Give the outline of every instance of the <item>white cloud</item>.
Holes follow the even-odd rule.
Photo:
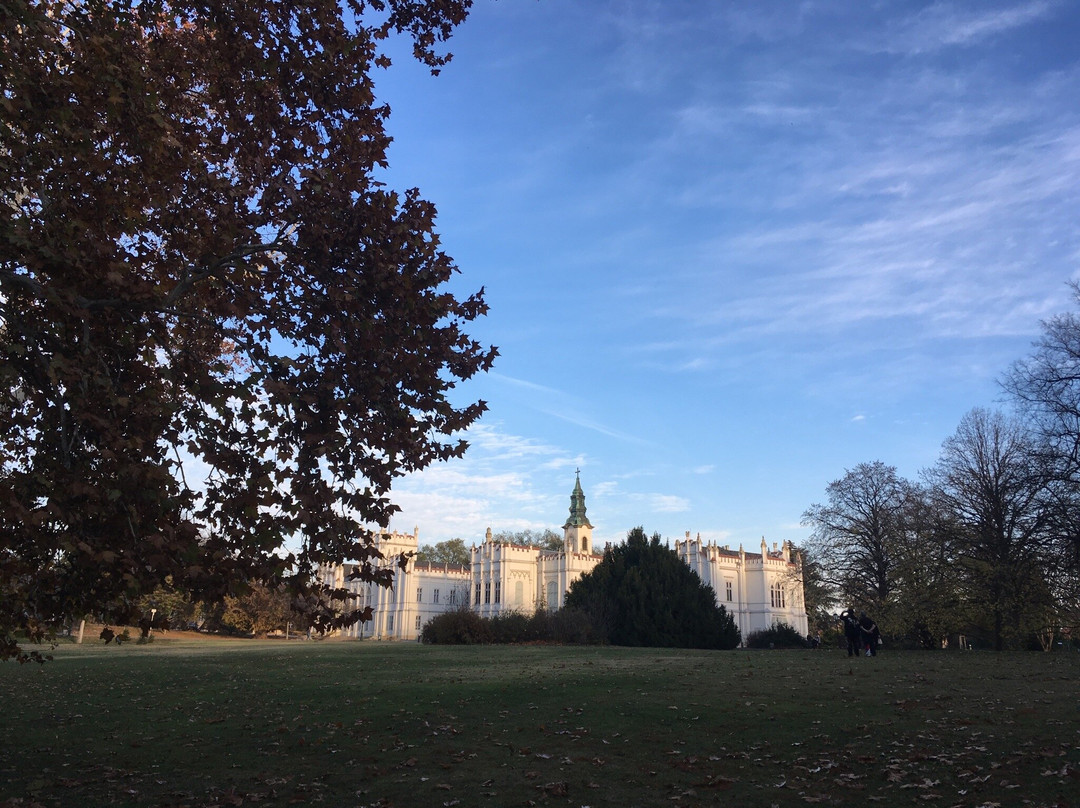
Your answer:
[[[632,494],[627,498],[645,513],[681,513],[690,510],[690,501],[686,498],[681,496],[653,493],[645,493],[641,494]]]
[[[996,8],[977,3],[974,8],[962,8],[952,2],[937,2],[887,28],[883,38],[871,44],[871,49],[897,53],[920,53],[950,46],[973,46],[993,37],[1051,16],[1062,3],[1036,0],[1003,8]]]
[[[497,530],[542,529],[560,524],[568,503],[573,480],[569,470],[586,463],[581,453],[568,452],[560,447],[507,432],[501,422],[485,421],[473,426],[464,436],[471,444],[464,456],[405,476],[395,483],[390,498],[402,509],[390,522],[393,529],[410,531],[419,525],[422,543],[433,543],[454,537],[480,541],[487,527]]]

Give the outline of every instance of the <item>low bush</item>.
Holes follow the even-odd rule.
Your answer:
[[[456,611],[445,613],[433,618],[422,628],[421,642],[435,644],[501,644],[552,643],[572,645],[599,644],[604,643],[604,632],[591,615],[581,610],[566,608],[555,612],[539,609],[531,615],[513,611],[487,618],[477,615],[466,606]]]
[[[564,644],[585,645],[605,644],[606,632],[598,620],[594,619],[593,615],[583,610],[567,607],[547,616],[548,634],[550,641]]]
[[[528,642],[534,639],[530,617],[520,612],[510,612],[497,615],[487,619],[491,642],[498,644],[511,644]]]
[[[483,644],[492,642],[492,630],[489,621],[485,620],[465,606],[456,610],[438,615],[430,620],[422,629],[421,639],[424,643],[439,644]]]
[[[745,645],[750,648],[808,648],[808,642],[801,634],[792,627],[784,623],[775,623],[768,629],[751,632],[746,638]]]

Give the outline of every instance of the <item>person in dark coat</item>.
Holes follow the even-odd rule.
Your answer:
[[[876,656],[877,647],[880,640],[880,632],[874,620],[868,616],[865,612],[861,612],[858,622],[864,647],[866,656]]]
[[[852,609],[849,609],[841,613],[840,618],[843,624],[844,632],[847,643],[848,656],[859,656],[862,648],[861,633],[859,623]]]

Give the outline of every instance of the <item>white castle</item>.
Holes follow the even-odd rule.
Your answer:
[[[437,615],[467,605],[483,617],[508,612],[530,613],[539,608],[554,610],[561,608],[571,583],[600,563],[604,554],[595,552],[592,539],[593,527],[586,516],[585,499],[578,476],[571,496],[570,515],[563,527],[563,549],[549,550],[493,540],[490,527],[482,543],[472,546],[470,566],[435,565],[410,561],[402,569],[396,559],[418,550],[418,528],[412,533],[384,532],[375,538],[386,565],[395,567],[393,583],[389,588],[349,578],[358,565],[349,563],[322,568],[324,583],[353,592],[353,608],[372,607],[372,620],[356,624],[341,632],[345,637],[408,640],[417,640],[425,623]],[[801,558],[786,540],[781,549],[768,550],[763,538],[759,554],[733,550],[691,538],[688,530],[684,541],[675,541],[676,554],[716,593],[717,602],[732,615],[744,638],[750,633],[783,622],[805,635],[807,624],[801,581]]]

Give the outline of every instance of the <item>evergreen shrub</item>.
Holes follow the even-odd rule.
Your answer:
[[[430,620],[422,629],[421,639],[424,643],[439,644],[483,644],[492,642],[492,633],[490,622],[471,611],[466,605],[458,609],[438,615]]]
[[[507,613],[499,614],[487,619],[490,641],[497,644],[511,644],[529,642],[532,638],[532,629],[530,617],[520,612],[509,612]]]
[[[716,602],[715,592],[672,550],[662,544],[659,534],[647,537],[642,527],[630,531],[624,544],[608,548],[601,563],[574,582],[567,595],[566,606],[588,615],[590,627],[600,635],[596,641],[627,646],[729,649],[739,646],[740,634],[732,616]]]
[[[774,648],[778,649],[791,648],[808,648],[808,642],[797,630],[785,623],[775,623],[768,629],[751,632],[746,639],[746,646],[750,648]]]

